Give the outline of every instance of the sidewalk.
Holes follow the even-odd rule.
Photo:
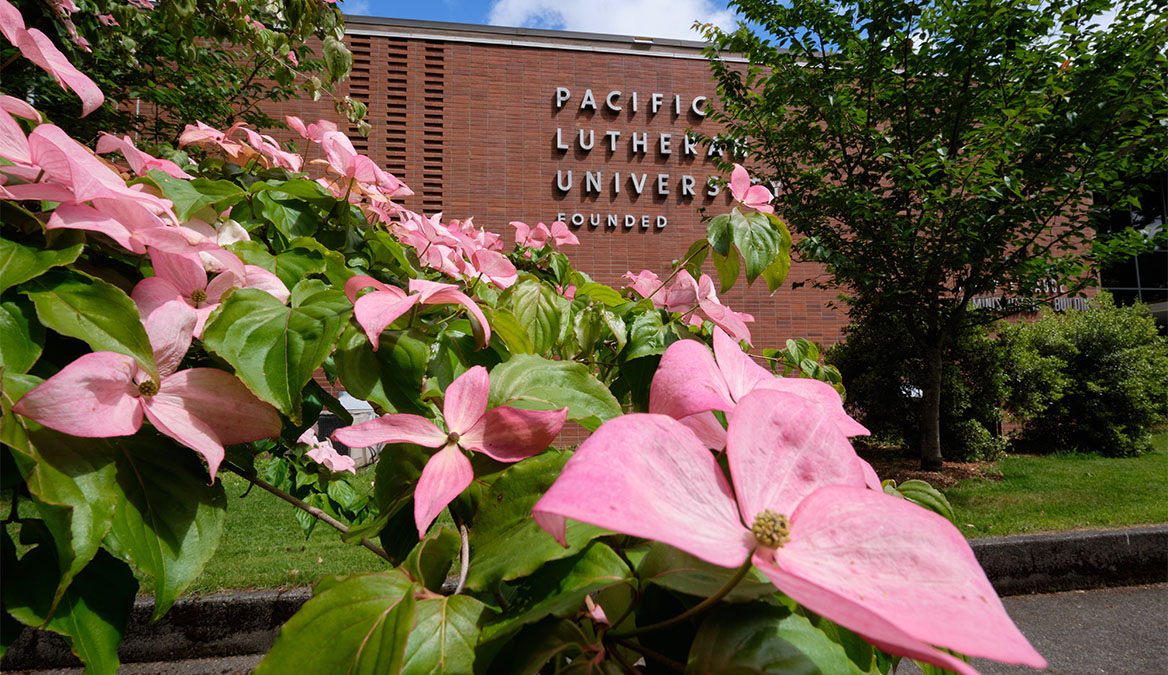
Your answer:
[[[1006,608],[1053,665],[1062,663],[1053,654],[1075,659],[1087,649],[1110,669],[1083,670],[1076,660],[1051,671],[1061,675],[1095,673],[1168,674],[1168,584],[1168,524],[1123,529],[974,539],[971,546],[998,593],[1006,597]],[[235,592],[180,599],[158,624],[149,624],[152,600],[139,598],[119,652],[125,665],[120,672],[137,674],[171,672],[195,675],[249,671],[273,642],[279,628],[311,595],[307,588],[284,591]],[[6,673],[16,668],[67,668],[37,672],[82,672],[68,668],[77,662],[57,635],[26,630],[2,661]],[[1148,668],[1119,668],[1125,653],[1152,652],[1159,647],[1158,657]],[[1159,585],[1104,591],[1061,593],[1057,591],[1155,583]],[[1027,669],[996,670],[985,665],[985,673],[1034,672]],[[1020,596],[1026,593],[1049,593],[1044,596]]]

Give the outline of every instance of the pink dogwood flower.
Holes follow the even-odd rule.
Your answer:
[[[749,561],[782,591],[804,607],[854,631],[879,648],[969,675],[977,674],[971,666],[934,646],[970,655],[1043,668],[1047,664],[1012,623],[963,536],[946,519],[901,499],[865,488],[849,443],[815,405],[788,392],[757,391],[744,398],[729,415],[728,458],[731,481],[727,480],[716,459],[689,429],[670,417],[646,414],[628,415],[607,421],[582,445],[532,512],[538,523],[565,546],[565,517],[634,536],[658,540],[722,567],[741,567]]]
[[[761,185],[751,185],[751,179],[746,169],[738,164],[734,164],[734,169],[731,176],[730,189],[735,200],[750,208],[769,214],[775,212],[770,203],[773,199],[772,191]]]
[[[136,434],[144,416],[161,432],[205,457],[212,481],[225,454],[224,446],[278,436],[282,425],[276,409],[255,397],[235,375],[213,368],[176,369],[190,343],[194,316],[162,311],[145,321],[160,376],[157,381],[130,356],[112,352],[94,352],[80,357],[21,398],[12,410],[51,429],[78,437],[103,438]]]
[[[393,414],[335,431],[333,438],[351,447],[365,447],[380,443],[412,443],[429,448],[440,448],[425,465],[415,491],[415,522],[421,539],[439,513],[472,482],[474,476],[471,463],[463,451],[481,452],[500,462],[514,463],[540,453],[555,439],[566,419],[567,409],[538,411],[523,410],[502,406],[488,410],[489,377],[485,368],[476,365],[454,380],[446,390],[443,411],[446,432],[424,417],[407,414]]]
[[[345,294],[354,304],[354,317],[364,330],[374,350],[378,349],[380,333],[394,321],[418,304],[458,304],[464,307],[483,329],[484,336],[481,347],[489,343],[491,332],[486,317],[476,303],[453,284],[445,284],[419,279],[411,279],[409,283],[410,294],[395,286],[390,286],[365,275],[351,277],[345,284]],[[358,298],[357,294],[366,287],[374,287],[374,291]]]
[[[752,315],[736,312],[721,303],[716,294],[712,278],[704,273],[696,281],[688,271],[682,270],[665,294],[664,302],[667,309],[672,312],[688,313],[696,309],[717,326],[721,328],[737,340],[751,342],[751,335],[746,323],[755,321]],[[691,325],[700,325],[701,317],[691,316]]]
[[[553,222],[550,228],[542,222],[532,227],[520,221],[514,221],[510,223],[516,230],[516,246],[526,246],[538,249],[543,248],[550,240],[554,246],[571,245],[579,245],[579,240],[564,222],[558,220]]]
[[[223,295],[233,288],[246,287],[264,290],[282,302],[287,302],[290,294],[283,282],[273,273],[255,265],[242,265],[243,277],[231,272],[224,272],[209,280],[202,261],[197,255],[172,254],[165,251],[152,249],[150,254],[156,275],[144,279],[135,286],[131,295],[143,317],[147,317],[160,310],[189,314],[195,317],[193,336],[201,339],[206,320],[219,305]],[[180,304],[170,304],[177,300]]]
[[[104,96],[99,87],[89,78],[78,70],[44,33],[35,28],[27,29],[20,11],[7,0],[0,0],[0,31],[21,53],[25,57],[50,74],[63,89],[74,91],[82,101],[82,118],[100,107],[104,101]]]
[[[128,135],[120,138],[110,134],[102,132],[97,145],[97,152],[102,154],[116,151],[121,153],[135,174],[139,176],[145,175],[150,169],[157,169],[175,178],[190,180],[194,177],[187,173],[172,161],[154,157],[138,149]]]
[[[778,377],[757,364],[739,348],[738,343],[719,328],[714,328],[714,354],[704,345],[694,340],[679,340],[666,349],[651,385],[649,412],[664,414],[684,422],[712,447],[719,450],[724,444],[726,436],[709,411],[731,412],[738,402],[755,390],[761,389],[790,392],[799,396],[821,410],[824,421],[833,424],[843,436],[869,435],[869,431],[850,417],[843,408],[840,396],[830,385],[814,379]]]
[[[298,438],[298,442],[307,444],[311,447],[305,454],[316,463],[324,466],[332,472],[346,471],[355,474],[355,460],[350,456],[338,454],[330,439],[320,440],[311,427]]]

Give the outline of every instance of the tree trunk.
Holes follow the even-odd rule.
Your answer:
[[[941,339],[935,337],[927,346],[924,353],[924,377],[919,421],[920,429],[921,470],[938,471],[943,469],[940,438],[940,404],[942,381],[943,344]]]

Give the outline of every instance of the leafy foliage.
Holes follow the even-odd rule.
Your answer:
[[[1094,192],[1105,194],[1114,205],[1131,202],[1139,177],[1163,168],[1168,148],[1159,141],[1168,109],[1164,39],[1168,18],[1152,0],[1122,3],[1061,0],[1036,4],[1012,0],[972,3],[735,0],[731,5],[756,29],[728,32],[706,25],[710,61],[721,98],[711,118],[726,125],[719,140],[748,154],[764,178],[777,182],[776,211],[801,238],[795,246],[800,258],[825,264],[824,286],[844,289],[861,303],[851,308],[852,323],[895,322],[913,354],[922,359],[920,427],[922,462],[939,469],[944,353],[971,326],[1031,307],[1028,298],[1075,292],[1096,282],[1088,262],[1149,247],[1149,234],[1131,231],[1095,241],[1089,216]],[[1004,294],[987,312],[970,313],[977,297]],[[751,65],[744,68],[722,56],[742,55]],[[1108,13],[1115,20],[1100,28],[1100,17]]]
[[[1142,305],[1116,307],[1109,294],[1101,293],[1086,310],[1046,314],[1037,322],[1003,327],[1001,337],[1006,352],[1011,391],[1008,405],[1022,424],[1020,444],[1031,452],[1048,452],[1058,449],[1100,453],[1107,456],[1136,456],[1150,448],[1152,430],[1168,421],[1168,341],[1158,333],[1155,323]]]

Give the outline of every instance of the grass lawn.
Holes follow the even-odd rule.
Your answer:
[[[969,537],[976,537],[1095,528],[1103,528],[1168,522],[1168,433],[1160,433],[1154,438],[1153,450],[1138,458],[1105,458],[1088,455],[1009,456],[995,463],[1000,479],[993,476],[963,481],[956,486],[943,489],[955,511],[960,529]]]
[[[224,532],[219,549],[189,591],[208,592],[224,589],[277,588],[311,585],[325,575],[382,569],[387,566],[381,559],[359,545],[341,543],[338,531],[320,522],[307,539],[294,516],[296,508],[257,487],[241,499],[249,484],[244,479],[226,472],[220,472],[229,501]],[[364,480],[367,490],[372,470],[360,473],[357,480]]]

